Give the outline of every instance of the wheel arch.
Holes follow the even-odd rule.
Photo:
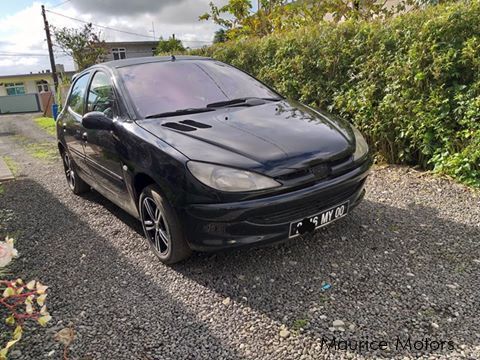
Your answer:
[[[141,194],[144,188],[150,185],[154,184],[158,185],[158,183],[149,175],[143,172],[136,173],[133,179],[133,187],[136,205],[138,210],[138,202]]]
[[[64,145],[59,141],[58,140],[57,145],[58,149],[61,155],[63,154],[63,153],[66,149]]]

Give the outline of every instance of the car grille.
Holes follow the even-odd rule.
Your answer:
[[[276,179],[283,181],[292,181],[309,176],[314,180],[321,180],[331,176],[338,176],[340,171],[334,169],[339,165],[344,165],[342,170],[343,172],[348,171],[349,168],[354,165],[351,160],[352,156],[350,155],[336,160],[318,164],[305,168],[297,170],[278,176]],[[352,165],[349,167],[348,165]]]
[[[364,179],[360,183],[356,183],[347,187],[344,187],[333,193],[329,192],[328,198],[325,194],[321,194],[308,198],[307,198],[300,202],[289,206],[282,206],[277,209],[273,209],[270,213],[263,215],[250,218],[249,221],[259,224],[276,224],[288,222],[303,218],[320,212],[324,209],[339,203],[343,200],[347,199],[362,188],[364,184]]]

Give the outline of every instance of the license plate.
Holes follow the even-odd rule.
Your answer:
[[[349,201],[343,203],[323,211],[317,214],[304,218],[304,219],[295,221],[290,224],[290,231],[289,236],[290,238],[298,236],[309,231],[313,231],[345,216],[348,214],[349,206]]]

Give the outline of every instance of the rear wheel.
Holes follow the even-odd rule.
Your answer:
[[[159,259],[166,264],[172,264],[185,259],[190,256],[191,251],[186,241],[177,216],[174,210],[168,203],[166,199],[161,195],[161,191],[157,185],[150,185],[143,190],[140,196],[139,202],[140,216],[145,236],[150,246]]]
[[[76,172],[76,168],[75,164],[71,158],[67,151],[62,151],[62,156],[67,182],[70,188],[74,194],[78,195],[82,193],[86,192],[90,190],[90,186],[81,179]]]

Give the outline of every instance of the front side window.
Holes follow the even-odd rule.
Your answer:
[[[154,114],[173,111],[181,109],[203,107],[212,103],[247,97],[270,98],[275,98],[279,96],[254,78],[231,66],[215,61],[200,61],[187,60],[189,61],[158,62],[135,65],[119,68],[120,73],[138,113],[143,117]]]
[[[84,114],[83,108],[84,102],[84,96],[85,94],[89,76],[88,74],[84,74],[79,78],[77,80],[73,86],[69,97],[68,106],[71,110],[80,115]]]
[[[112,51],[113,56],[114,60],[125,59],[126,57],[126,49],[124,48],[113,48]]]
[[[19,95],[23,95],[26,93],[25,90],[24,83],[18,82],[20,83],[9,83],[5,84],[7,95],[12,96]]]
[[[39,93],[44,92],[48,92],[49,90],[49,86],[47,81],[43,80],[40,80],[36,82],[37,89]]]
[[[114,110],[114,94],[113,85],[109,76],[102,72],[97,72],[94,76],[89,89],[87,103],[87,112],[97,111],[102,112],[109,118],[113,118]]]

